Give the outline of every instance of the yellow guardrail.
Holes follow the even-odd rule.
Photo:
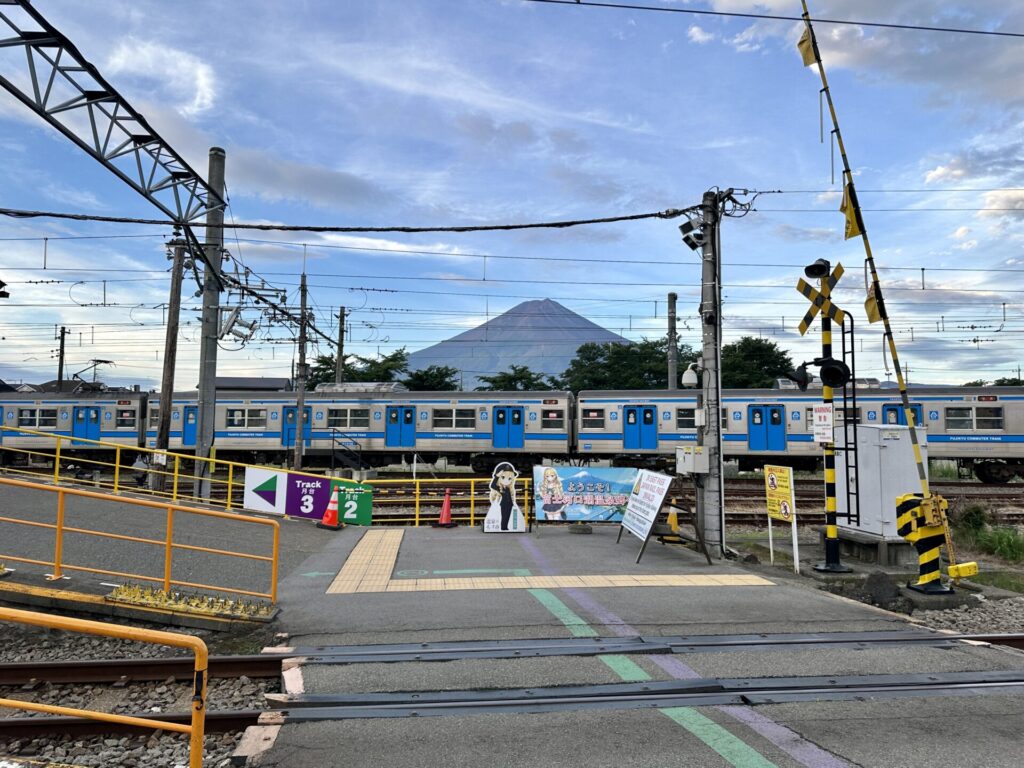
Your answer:
[[[54,555],[52,561],[44,561],[0,552],[0,560],[51,567],[53,579],[61,578],[64,570],[85,572],[159,583],[166,594],[174,586],[209,590],[267,599],[276,603],[279,565],[280,526],[277,520],[188,507],[172,502],[122,497],[112,497],[108,494],[0,477],[0,486],[13,486],[49,492],[57,495],[56,523],[50,523],[0,516],[0,522],[54,531]],[[166,512],[165,538],[160,540],[67,526],[65,522],[65,500],[68,495],[161,510]],[[70,564],[64,561],[64,536],[68,533],[92,536],[114,540],[147,544],[160,547],[163,551],[163,572],[161,577]],[[174,550],[197,552],[269,563],[271,571],[269,591],[264,592],[177,580],[172,576]],[[174,542],[174,525],[176,513],[269,527],[272,531],[272,550],[270,555],[259,555]]]
[[[389,515],[374,522],[404,523],[416,525],[429,524],[437,519],[447,490],[468,489],[468,496],[452,495],[452,520],[474,526],[485,516],[490,503],[488,498],[490,478],[449,477],[445,478],[390,479],[370,479],[360,483],[374,488],[374,507],[399,506],[413,506],[413,514],[408,516]],[[528,477],[516,482],[515,496],[528,526],[531,520],[532,482]],[[406,492],[411,482],[412,492]],[[478,507],[482,507],[482,515],[478,513]],[[424,510],[424,506],[429,507],[429,513]],[[464,509],[468,501],[468,510]]]
[[[223,506],[227,510],[243,507],[244,470],[255,465],[219,459],[215,455],[208,458],[198,457],[190,454],[63,435],[24,428],[0,426],[4,439],[0,441],[0,454],[22,457],[25,466],[15,466],[5,461],[7,473],[43,478],[58,484],[64,482],[89,483],[116,493],[128,491],[175,501],[186,499]],[[46,446],[34,447],[11,446],[9,438],[26,437],[53,441]],[[73,450],[92,445],[95,451]],[[260,467],[280,471],[281,467]],[[314,473],[307,473],[312,477],[324,477]]]
[[[4,707],[50,714],[84,718],[148,729],[164,730],[187,734],[190,739],[189,768],[202,768],[207,692],[208,649],[203,640],[193,636],[163,631],[129,627],[93,621],[0,607],[0,620],[47,628],[183,648],[194,654],[194,681],[190,724],[186,725],[130,716],[4,698],[0,698],[0,707]]]

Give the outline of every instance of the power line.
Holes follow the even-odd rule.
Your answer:
[[[643,11],[763,20],[792,21],[804,21],[802,16],[777,15],[773,14],[732,12],[620,3],[602,2],[595,2],[591,0],[526,0],[530,2],[557,5],[593,7],[639,11]],[[813,23],[876,28],[949,33],[1016,38],[1024,38],[1024,33],[983,30],[966,28],[947,27],[848,20],[815,18]]]
[[[507,231],[546,228],[567,228],[577,226],[651,219],[672,219],[684,215],[689,209],[668,209],[663,211],[598,218],[527,223],[486,225],[416,227],[406,226],[362,227],[268,224],[220,224],[219,228],[268,231],[293,231],[335,233],[378,233],[389,232],[422,233],[440,232],[461,233],[491,231]],[[58,212],[34,211],[0,208],[0,215],[16,218],[52,218],[113,223],[125,223],[166,226],[174,226],[174,221]]]

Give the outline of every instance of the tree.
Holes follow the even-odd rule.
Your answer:
[[[479,380],[485,384],[477,387],[477,391],[525,391],[548,390],[552,389],[551,383],[545,380],[543,374],[534,372],[526,366],[512,365],[507,371],[490,376],[478,376]]]
[[[385,382],[396,381],[408,368],[408,354],[404,347],[380,358],[367,358],[359,356],[345,356],[344,381],[349,382]],[[321,355],[316,358],[307,381],[307,388],[313,390],[318,384],[335,381],[335,357]]]
[[[1002,377],[1004,378],[999,378],[994,381],[994,386],[1019,386],[1024,385],[1024,379],[1017,377]]]
[[[723,346],[721,355],[722,367],[722,386],[728,388],[772,388],[776,379],[785,377],[786,373],[793,370],[793,364],[788,353],[778,347],[775,343],[761,338],[743,337],[739,341]]]
[[[645,340],[630,344],[608,343],[587,343],[579,346],[575,357],[555,384],[559,387],[573,391],[612,389],[663,389],[667,387],[667,337],[654,340]],[[687,364],[696,360],[698,354],[688,345],[683,344],[678,347],[678,370],[685,370]]]
[[[961,386],[968,387],[976,387],[987,386],[989,382],[985,380],[977,379],[965,383]]]
[[[449,366],[432,365],[422,369],[410,372],[402,383],[412,391],[456,391],[460,385],[460,370]]]

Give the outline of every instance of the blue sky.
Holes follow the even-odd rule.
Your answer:
[[[847,267],[834,299],[857,315],[859,375],[886,378],[879,326],[867,327],[860,240],[843,241],[838,186],[831,183],[829,146],[818,142],[818,76],[802,66],[795,48],[799,23],[535,4],[518,0],[365,0],[288,2],[112,0],[102,3],[38,0],[34,3],[193,166],[205,173],[210,145],[227,149],[228,221],[360,226],[482,224],[609,216],[695,205],[710,186],[785,191],[759,197],[750,216],[723,224],[725,340],[760,334],[790,351],[797,362],[815,356],[815,339],[801,339],[795,328],[807,305],[793,287],[806,264],[822,256]],[[818,35],[901,351],[913,382],[957,382],[1016,375],[1024,316],[1021,141],[1024,51],[1019,39],[822,25]],[[682,340],[698,345],[699,261],[679,240],[677,219],[522,233],[345,236],[227,232],[228,250],[268,282],[296,294],[304,257],[319,327],[334,336],[338,305],[351,308],[348,350],[364,355],[420,348],[457,334],[529,298],[552,298],[617,333],[636,339],[665,333],[665,294],[679,293]],[[37,381],[56,377],[54,325],[69,326],[68,371],[75,372],[97,358],[117,362],[102,375],[111,383],[154,385],[159,381],[168,285],[164,229],[125,225],[0,220],[0,274],[12,296],[0,305],[0,379]],[[1,207],[151,217],[156,209],[0,90]],[[1024,6],[994,1],[814,0],[812,15],[870,21],[1024,31]],[[294,352],[290,331],[263,321],[248,345],[225,344],[217,364],[220,375],[289,375]],[[197,381],[198,332],[194,283],[187,280],[176,386],[191,389]],[[796,0],[651,1],[665,7],[800,14]],[[19,66],[0,55],[0,72]]]

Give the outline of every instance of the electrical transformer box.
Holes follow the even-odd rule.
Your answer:
[[[859,502],[859,523],[846,517],[848,507],[852,506],[856,515],[856,497],[847,498],[848,475],[853,473],[846,467],[852,463],[852,456],[846,457],[844,429],[836,429],[836,455],[837,507],[839,528],[878,536],[888,540],[903,541],[897,532],[896,497],[922,490],[908,426],[889,425],[885,426],[857,425],[856,449]],[[924,427],[916,427],[917,434],[927,477],[927,433]]]

